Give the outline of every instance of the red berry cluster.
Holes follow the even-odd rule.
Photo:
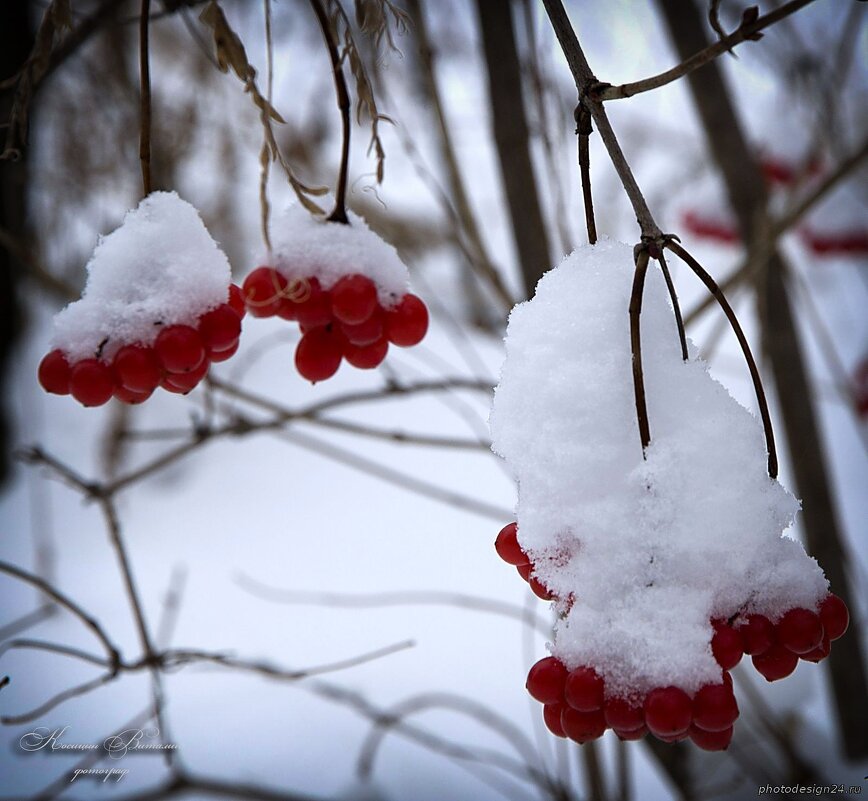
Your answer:
[[[369,277],[359,274],[344,275],[329,289],[324,289],[316,277],[308,277],[293,284],[279,271],[262,265],[249,274],[242,285],[243,297],[251,314],[258,317],[278,316],[286,320],[298,322],[302,336],[295,353],[295,363],[299,373],[312,382],[328,379],[336,373],[343,359],[359,369],[374,369],[384,360],[390,344],[406,347],[418,344],[426,334],[428,326],[428,311],[423,301],[411,293],[404,294],[392,307],[379,304],[377,286]]]
[[[599,738],[610,728],[623,740],[638,740],[650,733],[666,743],[688,739],[704,750],[722,750],[728,747],[739,712],[729,671],[736,666],[744,654],[750,655],[755,668],[769,681],[785,678],[794,671],[800,659],[817,663],[829,655],[832,642],[844,634],[850,622],[846,604],[836,595],[828,594],[814,611],[802,608],[789,609],[775,624],[765,616],[757,614],[738,615],[730,620],[712,620],[711,650],[721,669],[721,683],[703,685],[692,697],[675,686],[653,688],[644,698],[627,699],[606,696],[604,679],[591,666],[580,666],[571,671],[555,657],[546,657],[535,664],[529,672],[526,686],[532,697],[542,703],[545,724],[553,734],[583,743]],[[543,601],[556,598],[533,574],[533,564],[517,541],[517,523],[510,523],[499,532],[495,544],[498,555],[514,567]]]
[[[225,361],[237,352],[245,308],[240,289],[231,284],[228,302],[200,316],[194,325],[171,325],[162,329],[151,346],[140,343],[126,344],[116,351],[110,361],[101,358],[101,352],[70,364],[62,350],[53,350],[42,359],[38,369],[39,382],[48,393],[71,396],[84,406],[101,406],[113,397],[127,404],[137,404],[147,400],[159,386],[172,393],[188,394],[207,373],[211,363]]]

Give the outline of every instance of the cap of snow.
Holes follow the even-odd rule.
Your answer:
[[[642,350],[651,442],[644,461],[635,410],[628,311],[634,262],[631,247],[607,239],[578,249],[539,281],[534,299],[512,310],[506,336],[506,356],[490,419],[494,450],[504,457],[518,485],[518,539],[536,566],[536,575],[558,598],[575,598],[557,624],[552,652],[570,668],[590,664],[605,678],[608,694],[627,696],[674,684],[691,693],[704,684],[720,682],[720,670],[710,651],[711,619],[758,611],[774,620],[794,606],[813,608],[828,590],[822,571],[794,540],[782,536],[798,509],[798,501],[766,473],[766,448],[760,424],[708,372],[691,342],[691,360],[683,362],[668,293],[655,261],[649,265],[641,316]]]
[[[329,289],[342,277],[351,274],[362,274],[373,280],[378,288],[379,301],[384,307],[393,306],[408,290],[408,270],[395,249],[372,231],[361,217],[348,210],[349,224],[334,223],[312,215],[298,204],[293,204],[272,225],[272,255],[269,263],[289,279],[317,278],[324,289]]]
[[[194,324],[198,316],[227,301],[231,274],[228,260],[206,229],[196,209],[173,192],[154,192],[141,201],[138,207],[128,212],[119,228],[100,239],[87,266],[87,282],[81,299],[70,304],[55,316],[53,347],[61,349],[70,361],[99,356],[107,360],[122,345],[136,343],[151,344],[163,327],[175,324]]]

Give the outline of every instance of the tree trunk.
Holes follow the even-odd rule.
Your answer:
[[[785,278],[788,268],[781,254],[775,251],[764,267],[756,272],[755,285],[764,347],[774,378],[798,495],[803,499],[802,519],[809,552],[819,560],[831,584],[831,590],[843,598],[853,613],[857,608],[848,585],[846,570],[847,561],[835,512],[812,398],[813,394],[797,332]],[[723,176],[732,209],[737,216],[743,243],[753,243],[765,213],[766,195],[760,174],[746,141],[717,63],[713,62],[689,75],[688,81],[713,156]],[[868,698],[860,622],[855,621],[846,636],[834,644],[829,661],[832,690],[836,704],[844,752],[851,760],[868,757]],[[658,0],[658,4],[681,60],[709,45],[701,14],[693,0]]]

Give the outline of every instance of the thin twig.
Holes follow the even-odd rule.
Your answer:
[[[267,193],[271,161],[268,139],[264,126],[263,140],[260,152],[260,177],[259,190],[261,225],[261,232],[267,252],[270,256],[272,250],[269,229],[270,206]],[[271,5],[271,0],[263,0],[264,6],[266,50],[266,100],[269,107],[273,105],[273,47]],[[265,115],[264,109],[261,113]]]
[[[656,258],[660,265],[669,293],[673,309],[680,342],[683,362],[688,360],[688,351],[685,330],[677,294],[664,254],[661,250]]]
[[[644,239],[651,241],[658,241],[663,234],[654,220],[622,151],[607,116],[602,102],[589,90],[598,83],[589,66],[575,32],[570,22],[561,0],[542,0],[574,78],[580,100],[586,104],[633,208]]]
[[[8,715],[0,716],[0,725],[17,725],[30,722],[39,718],[68,700],[84,695],[112,681],[115,677],[112,672],[107,672],[94,679],[69,688],[53,696],[42,704],[27,712],[16,715]]]
[[[593,205],[590,169],[590,136],[593,131],[591,115],[582,101],[576,106],[575,115],[577,125],[576,132],[578,140],[578,159],[580,170],[586,226],[589,244],[596,244],[597,236]]]
[[[327,220],[349,225],[345,206],[348,172],[351,126],[351,107],[348,90],[342,67],[341,59],[328,16],[319,0],[309,0],[320,25],[332,65],[337,103],[341,115],[342,125],[342,143],[340,169],[336,188],[334,208]]]
[[[40,650],[71,657],[105,668],[113,667],[105,658],[93,655],[79,649],[52,642],[27,638],[19,638],[0,643],[0,657],[8,651],[17,649]]]
[[[139,26],[140,93],[140,143],[139,154],[142,176],[143,196],[147,197],[152,192],[151,172],[151,96],[149,58],[149,24],[150,0],[141,0],[141,8]]]
[[[595,95],[602,101],[626,98],[664,86],[690,73],[713,60],[736,45],[746,40],[760,38],[757,34],[764,29],[806,6],[815,0],[790,0],[792,1],[752,22],[742,23],[736,31],[710,45],[671,69],[646,79],[618,86],[600,85],[594,88]]]
[[[750,372],[756,395],[765,435],[768,452],[768,473],[771,478],[776,478],[778,473],[778,463],[771,418],[765,393],[760,374],[746,337],[736,316],[725,296],[714,280],[691,254],[673,240],[667,240],[665,245],[688,265],[704,284],[717,301],[729,321],[738,340]]]
[[[641,349],[641,335],[640,320],[645,279],[649,260],[649,256],[646,248],[641,248],[637,255],[631,297],[629,307],[631,343],[633,382],[638,427],[642,446],[643,458],[651,439],[645,393]]]

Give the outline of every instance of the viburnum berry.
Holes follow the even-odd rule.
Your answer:
[[[604,704],[604,714],[608,727],[618,731],[630,731],[644,727],[644,711],[641,705],[636,705],[622,698],[608,698]]]
[[[254,317],[268,317],[276,315],[279,311],[288,282],[282,274],[272,268],[265,266],[261,266],[252,271],[245,279],[242,286],[242,294],[247,308]]]
[[[390,342],[401,347],[408,347],[418,344],[425,336],[428,326],[428,311],[423,301],[415,295],[407,292],[396,305],[385,310],[385,328],[387,336]]]
[[[227,360],[237,353],[240,345],[240,340],[237,340],[234,345],[224,350],[209,352],[209,358],[211,362],[222,362]]]
[[[659,738],[679,736],[688,730],[693,714],[691,698],[682,689],[672,686],[663,688],[656,688],[649,693],[644,702],[645,721],[648,729]]]
[[[693,725],[707,731],[721,731],[731,727],[739,715],[739,711],[735,696],[730,686],[724,683],[703,685],[693,698]]]
[[[346,343],[343,349],[343,355],[347,362],[358,369],[371,369],[375,368],[381,364],[387,355],[389,345],[387,340],[384,337],[373,343],[361,346],[350,343]]]
[[[743,652],[751,656],[765,652],[774,643],[774,626],[766,616],[757,614],[747,615],[746,621],[736,629],[741,636]]]
[[[372,314],[365,320],[361,323],[355,324],[340,323],[340,329],[351,344],[361,346],[372,344],[384,337],[384,328],[382,311],[377,307]]]
[[[532,575],[528,580],[529,587],[537,597],[545,601],[552,601],[555,597],[554,593],[545,586],[539,579]]]
[[[637,729],[623,730],[612,727],[614,732],[618,737],[618,738],[624,741],[637,741],[642,739],[648,732],[648,728],[644,724]]]
[[[162,369],[153,350],[139,345],[125,345],[115,355],[112,362],[112,367],[117,383],[130,392],[138,394],[146,393],[150,394],[160,383],[162,375]]]
[[[743,655],[743,644],[739,633],[723,621],[717,620],[712,622],[714,633],[711,642],[712,653],[720,666],[725,670],[729,670],[736,666]]]
[[[823,639],[820,644],[816,648],[809,652],[799,655],[800,659],[814,663],[818,663],[829,656],[831,649],[831,640],[828,635],[824,633]]]
[[[76,363],[71,369],[69,384],[70,394],[82,405],[92,407],[103,405],[112,397],[114,388],[114,381],[110,370],[108,366],[96,359],[86,359]]]
[[[822,601],[819,608],[819,615],[825,632],[831,641],[838,639],[846,632],[849,624],[849,612],[843,600],[836,595],[830,593]]]
[[[154,342],[154,351],[160,363],[165,370],[171,373],[184,373],[193,371],[199,368],[206,356],[206,351],[204,342],[196,329],[185,325],[172,325],[162,330]]]
[[[358,325],[372,316],[378,304],[376,284],[366,276],[358,274],[351,274],[343,277],[337,281],[331,289],[331,311],[334,317],[341,322],[350,325]]]
[[[778,680],[789,676],[796,668],[799,658],[796,654],[778,643],[774,643],[765,653],[752,656],[752,662],[757,671],[766,678],[769,682]]]
[[[200,316],[198,323],[198,331],[209,352],[221,351],[231,348],[239,339],[241,332],[241,316],[228,304],[224,304]]]
[[[70,374],[71,368],[62,350],[56,349],[48,353],[41,361],[38,368],[38,380],[45,391],[53,394],[64,395],[69,394]]]
[[[689,736],[692,742],[698,747],[707,751],[716,751],[725,750],[731,742],[733,731],[732,727],[719,731],[707,731],[696,726],[692,725],[689,730]]]
[[[113,391],[113,395],[117,400],[130,405],[135,405],[143,402],[150,398],[154,390],[141,392],[135,391],[121,385],[116,385]]]
[[[210,366],[209,361],[206,357],[195,370],[185,373],[165,373],[161,382],[161,386],[169,391],[181,394],[186,394],[194,389],[204,377],[207,373]]]
[[[240,287],[235,284],[230,284],[228,292],[228,297],[227,304],[237,313],[239,317],[243,319],[246,314],[246,306],[244,300],[244,296]]]
[[[334,331],[323,328],[314,328],[303,335],[295,351],[295,364],[298,371],[303,377],[314,383],[332,377],[337,371],[341,362],[343,349],[341,341]]]
[[[532,563],[528,563],[528,564],[516,566],[517,571],[524,581],[529,582],[533,571],[534,567]]]
[[[590,712],[602,709],[604,702],[604,680],[592,667],[580,666],[569,673],[565,683],[564,696],[567,703],[573,708],[582,712]]]
[[[602,710],[587,712],[582,712],[565,704],[561,713],[561,725],[567,737],[579,743],[587,743],[600,737],[605,733],[606,723]]]
[[[308,279],[309,292],[306,298],[296,304],[296,318],[301,326],[311,329],[329,324],[333,320],[330,293],[322,289],[316,276]],[[287,301],[293,303],[291,298]]]
[[[559,704],[563,702],[564,694],[564,686],[568,673],[567,669],[557,658],[550,656],[538,661],[532,666],[527,676],[526,687],[530,695],[536,700],[544,704]]]
[[[563,728],[561,721],[561,717],[563,705],[558,702],[553,704],[545,704],[543,708],[543,718],[546,726],[553,735],[564,738],[567,736]]]
[[[529,564],[530,560],[524,552],[518,542],[517,537],[517,523],[511,522],[502,528],[498,534],[495,541],[495,549],[500,558],[509,564],[517,566]]]
[[[801,608],[796,608],[788,611],[777,623],[775,627],[777,641],[786,648],[796,654],[808,653],[820,645],[823,637],[823,627],[819,615],[807,609]]]

